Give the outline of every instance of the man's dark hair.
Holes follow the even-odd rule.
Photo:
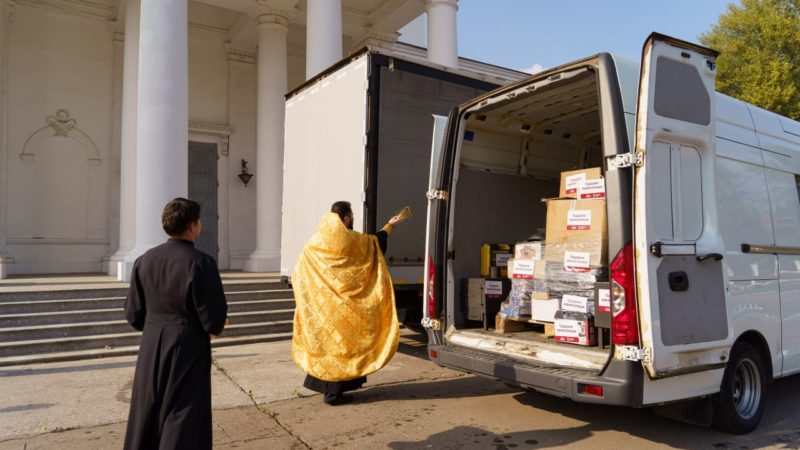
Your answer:
[[[348,215],[352,214],[352,210],[350,202],[344,201],[336,201],[331,207],[330,213],[331,212],[338,214],[340,218],[344,221],[344,220]]]
[[[191,224],[200,220],[200,215],[201,209],[199,204],[195,201],[183,198],[175,198],[168,203],[164,208],[162,215],[162,225],[165,232],[171,236],[176,236],[181,234],[188,229]]]

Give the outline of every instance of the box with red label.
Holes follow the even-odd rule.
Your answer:
[[[596,306],[595,323],[595,327],[606,328],[611,328],[611,303],[610,282],[597,282],[595,285],[595,302]]]
[[[590,168],[571,171],[562,172],[561,175],[560,190],[559,197],[579,198],[579,189],[588,181],[593,180],[602,179],[602,170],[598,167]],[[597,198],[595,197],[586,197],[589,198]],[[592,186],[596,188],[596,184]]]
[[[554,320],[555,330],[555,341],[585,346],[596,346],[596,336],[592,314],[558,310],[555,314]]]
[[[561,262],[568,269],[578,271],[585,271],[593,267],[601,267],[606,265],[607,230],[606,209],[606,201],[602,199],[598,200],[587,200],[565,199],[551,199],[547,201],[547,219],[546,238],[544,260]]]

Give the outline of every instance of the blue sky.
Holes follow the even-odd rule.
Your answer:
[[[458,14],[458,43],[460,56],[513,69],[549,68],[603,51],[609,51],[625,58],[639,61],[643,42],[651,32],[655,31],[698,43],[698,36],[709,29],[726,10],[729,3],[739,3],[735,0],[488,0],[460,0]],[[419,22],[410,24],[401,40],[407,40],[418,45],[425,45],[424,15]]]

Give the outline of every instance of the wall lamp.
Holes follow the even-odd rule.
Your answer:
[[[243,183],[245,187],[246,187],[249,182],[254,175],[255,174],[249,173],[247,166],[247,162],[244,158],[241,161],[241,172],[238,176],[238,177]]]

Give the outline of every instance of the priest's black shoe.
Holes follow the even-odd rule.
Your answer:
[[[353,399],[353,395],[341,394],[325,394],[324,399],[324,403],[328,405],[335,406],[351,402]]]

